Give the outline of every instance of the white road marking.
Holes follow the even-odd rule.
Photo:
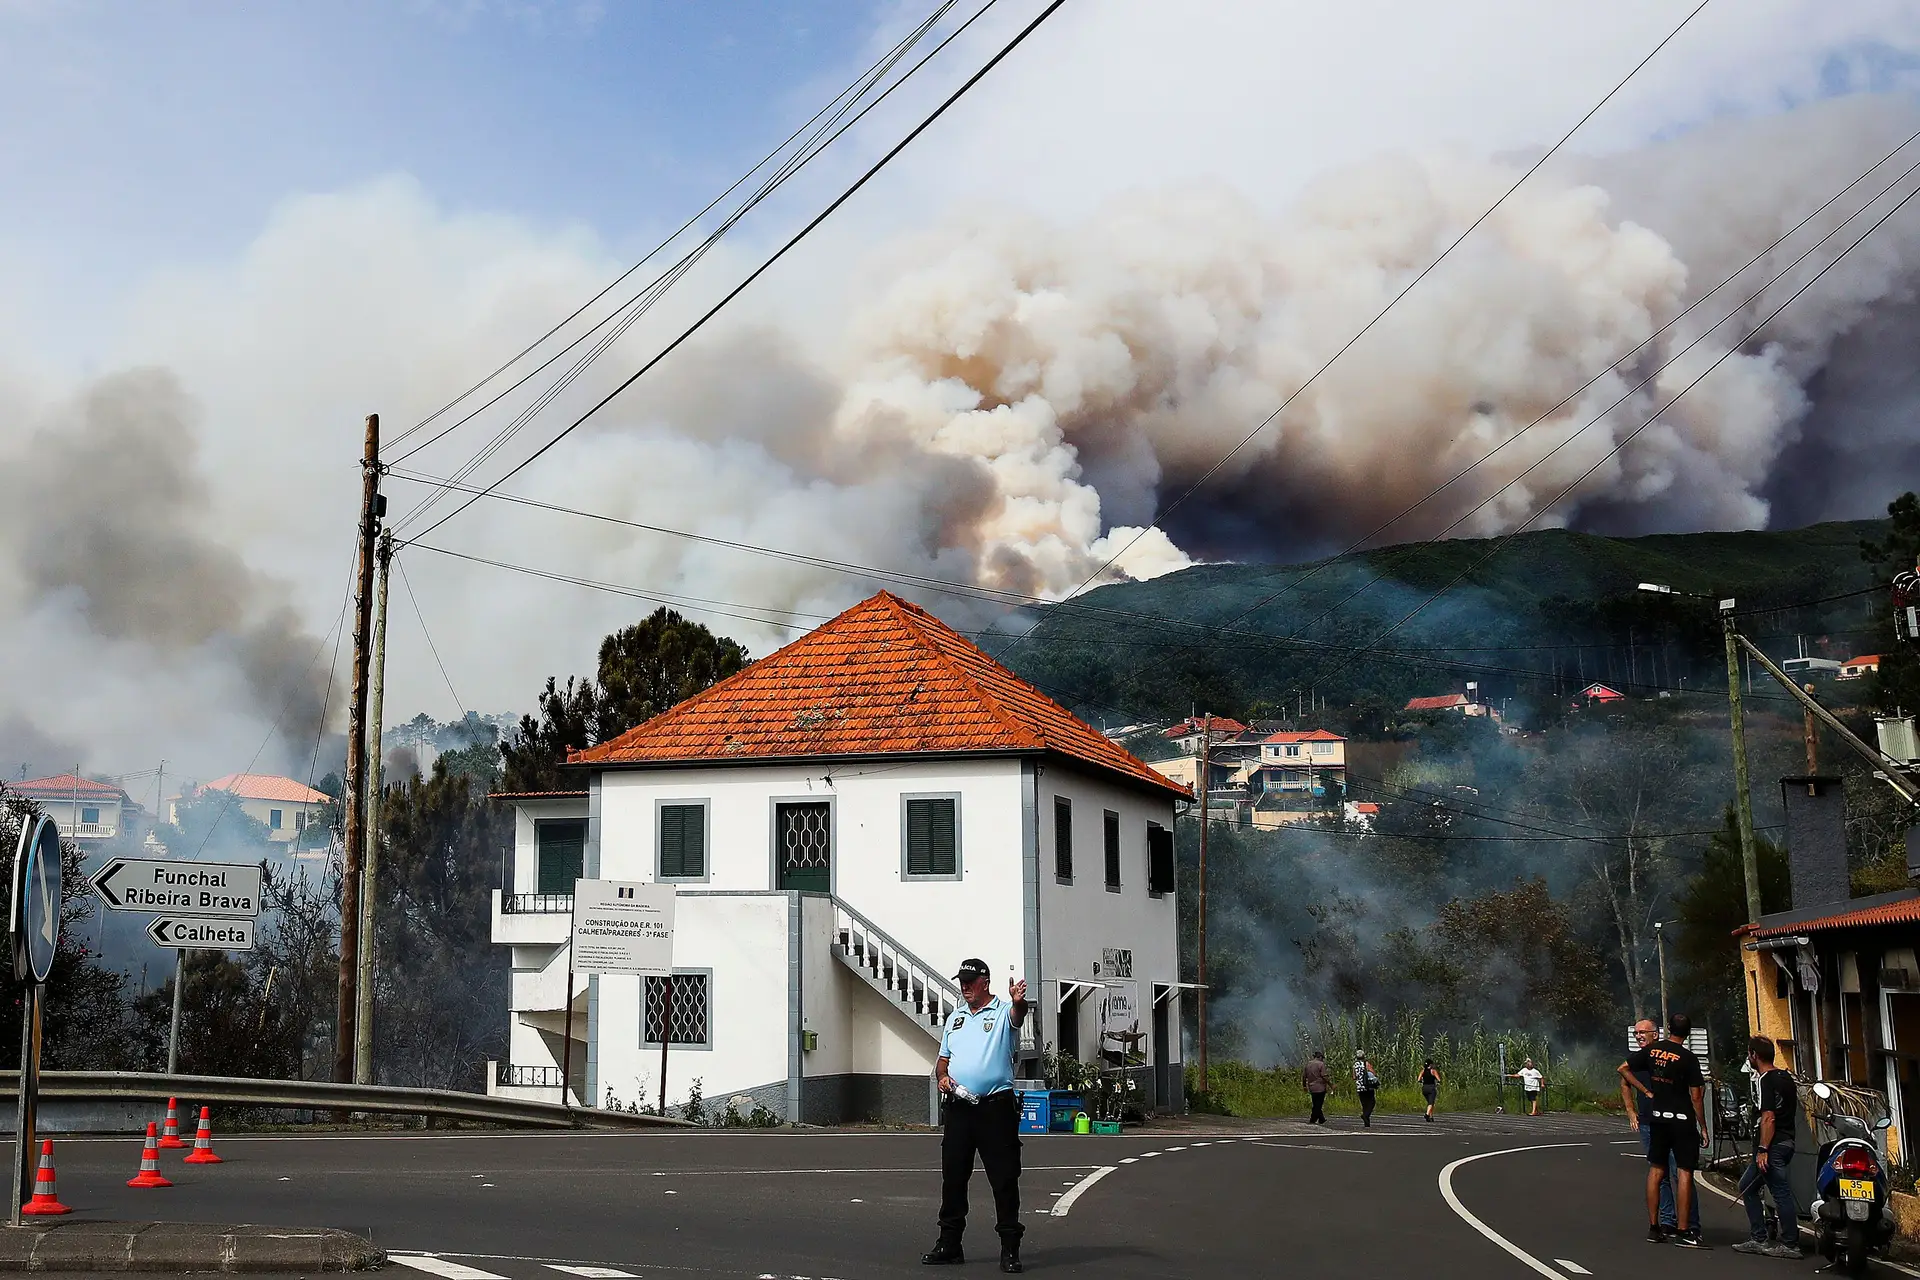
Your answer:
[[[390,1259],[396,1263],[441,1277],[445,1280],[506,1280],[497,1274],[431,1255],[389,1254]]]
[[[1592,1275],[1590,1271],[1576,1263],[1565,1259],[1554,1259],[1555,1263],[1569,1272],[1578,1275]]]
[[[1250,1144],[1268,1148],[1281,1148],[1326,1151],[1347,1154],[1374,1154],[1374,1152],[1365,1149],[1334,1146],[1273,1141],[1263,1141]]]
[[[1141,1158],[1153,1158],[1162,1153],[1156,1151],[1142,1153]]]
[[[1072,1206],[1083,1193],[1107,1175],[1115,1171],[1116,1166],[1102,1166],[1089,1174],[1061,1197],[1051,1210],[1051,1216],[1063,1217],[1068,1215]]]
[[[1566,1280],[1565,1276],[1525,1251],[1494,1230],[1466,1208],[1454,1191],[1452,1184],[1454,1172],[1463,1165],[1496,1156],[1541,1150],[1585,1146],[1584,1142],[1534,1145],[1493,1151],[1461,1158],[1446,1165],[1439,1174],[1438,1186],[1444,1200],[1465,1222],[1509,1254],[1549,1280]]]
[[[939,1167],[899,1168],[868,1165],[859,1167],[816,1169],[765,1168],[751,1169],[695,1169],[652,1171],[652,1176],[665,1178],[674,1177],[799,1176],[896,1174],[903,1173],[941,1173]],[[1098,1167],[1090,1163],[1050,1166],[1023,1165],[1023,1172],[1061,1171],[1078,1173]]]
[[[1166,1151],[1171,1152],[1185,1150],[1186,1146],[1174,1146],[1165,1149]]]
[[[1129,1165],[1137,1162],[1137,1157],[1127,1157],[1122,1159],[1118,1162],[1122,1165]]]
[[[549,1263],[544,1265],[553,1270],[592,1280],[637,1280],[633,1273],[609,1267]]]

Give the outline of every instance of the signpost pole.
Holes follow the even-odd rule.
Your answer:
[[[670,1044],[674,981],[673,976],[670,972],[663,979],[663,999],[660,1031],[661,1039],[661,1057],[659,1099],[659,1114],[664,1117],[666,1113],[666,1099],[669,1043]]]
[[[178,1038],[183,1000],[185,948],[176,949],[175,971],[168,1045],[168,1055],[167,1074],[172,1075],[177,1073],[178,1057]]]
[[[33,1045],[33,1028],[38,983],[23,988],[19,1085],[17,1097],[15,1134],[14,1189],[11,1226],[22,1226],[20,1211],[27,1195],[26,1166],[32,1143],[29,1134],[29,1118],[31,1091],[29,1084],[29,1066]]]
[[[572,1046],[574,969],[570,965],[567,975],[565,993],[566,1010],[564,1020],[562,1077],[561,1082],[562,1106],[571,1107],[570,1073]]]

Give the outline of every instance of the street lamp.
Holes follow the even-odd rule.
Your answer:
[[[1761,903],[1751,805],[1742,698],[1740,686],[1734,599],[1677,591],[1668,584],[1638,583],[1638,590],[1657,594],[1685,596],[1692,599],[1717,600],[1723,635],[1727,670],[1736,800],[1735,808],[1741,847],[1744,888],[1749,922],[1759,920]]]

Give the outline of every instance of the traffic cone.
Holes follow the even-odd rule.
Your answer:
[[[24,1215],[60,1215],[72,1212],[71,1208],[58,1201],[51,1140],[44,1140],[39,1160],[32,1197],[19,1211]]]
[[[168,1106],[162,1127],[158,1147],[164,1149],[184,1148],[188,1145],[180,1138],[177,1099],[169,1098]]]
[[[196,1137],[192,1150],[184,1159],[184,1163],[206,1164],[223,1162],[222,1158],[213,1152],[211,1144],[212,1138],[209,1107],[202,1106],[200,1113]]]
[[[143,1152],[139,1172],[127,1185],[134,1188],[169,1187],[174,1185],[158,1171],[156,1125],[150,1121],[147,1125]]]

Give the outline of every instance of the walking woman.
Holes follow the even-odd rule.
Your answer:
[[[1376,1101],[1376,1093],[1382,1082],[1380,1077],[1363,1050],[1355,1054],[1353,1071],[1357,1096],[1361,1106],[1363,1126],[1370,1128]]]
[[[1438,1090],[1442,1077],[1431,1058],[1425,1058],[1419,1077],[1419,1086],[1425,1102],[1425,1117],[1428,1124],[1433,1122]]]

